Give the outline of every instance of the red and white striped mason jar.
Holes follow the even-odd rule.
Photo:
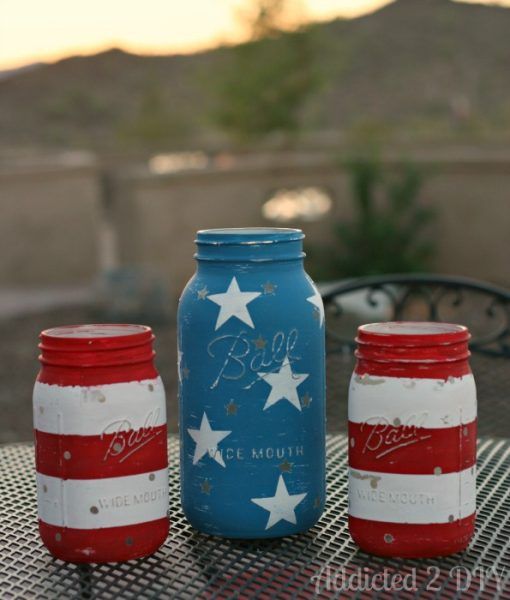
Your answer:
[[[384,556],[407,557],[429,557],[451,554],[465,549],[474,531],[476,502],[475,476],[476,462],[476,391],[474,379],[469,365],[468,330],[460,325],[420,322],[392,322],[365,325],[358,328],[356,363],[349,390],[349,529],[354,541],[365,551]]]
[[[165,393],[162,382],[154,366],[153,333],[149,327],[134,325],[81,325],[54,328],[41,332],[41,368],[35,384],[33,397],[39,526],[42,541],[54,556],[70,562],[117,562],[152,554],[165,541],[168,531],[168,472]]]

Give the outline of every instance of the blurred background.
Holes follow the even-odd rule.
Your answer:
[[[432,272],[470,276],[510,288],[510,1],[493,3],[442,0],[189,0],[185,3],[155,0],[133,3],[93,0],[79,4],[56,0],[0,0],[0,366],[0,443],[31,438],[31,390],[37,371],[37,336],[43,327],[95,321],[135,321],[153,325],[157,336],[158,366],[168,388],[170,429],[176,429],[175,310],[180,291],[193,271],[194,234],[199,227],[296,226],[306,231],[307,270],[319,282],[380,273]]]

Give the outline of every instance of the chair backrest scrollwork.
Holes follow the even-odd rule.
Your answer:
[[[470,345],[472,351],[497,356],[510,357],[510,290],[480,281],[467,278],[428,274],[408,274],[365,277],[340,281],[320,287],[326,311],[328,352],[353,348],[356,326],[363,322],[402,320],[426,320],[461,323],[468,326],[473,336]]]

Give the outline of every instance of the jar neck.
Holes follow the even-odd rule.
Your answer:
[[[42,364],[37,379],[38,382],[54,385],[63,386],[76,386],[87,387],[140,381],[156,379],[158,377],[158,373],[151,360],[144,363],[140,363],[129,365],[102,367],[67,367]]]
[[[458,325],[434,323],[399,323],[375,324],[359,327],[357,340],[358,346],[355,353],[357,360],[355,371],[358,375],[370,375],[409,378],[426,378],[446,380],[450,377],[461,377],[470,373],[468,342],[471,336],[466,328]]]
[[[41,353],[39,357],[42,367],[38,377],[39,382],[60,385],[78,385],[85,386],[143,380],[158,377],[153,363],[155,354],[153,347],[154,335],[149,327],[130,325],[79,325],[81,326],[60,327],[42,332],[39,346]]]
[[[278,263],[302,263],[304,257],[303,246],[304,235],[300,230],[294,229],[264,228],[247,228],[243,229],[220,229],[199,231],[196,240],[197,250],[195,257],[199,265],[210,263],[226,263],[230,264],[241,263],[263,264]]]

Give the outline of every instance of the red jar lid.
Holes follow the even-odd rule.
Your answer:
[[[88,324],[80,325],[63,326],[45,330],[40,335],[41,341],[39,345],[41,352],[39,359],[45,369],[45,373],[39,377],[46,381],[54,379],[58,382],[74,383],[78,384],[85,381],[94,383],[120,381],[153,377],[156,373],[153,364],[155,353],[153,349],[154,334],[149,326],[126,324]],[[81,372],[73,375],[72,371]],[[84,369],[89,374],[83,374]]]
[[[434,322],[401,322],[376,323],[364,325],[358,328],[358,335],[356,339],[358,346],[355,354],[358,359],[357,372],[371,372],[379,374],[410,376],[435,377],[457,376],[469,372],[468,359],[470,355],[468,343],[471,336],[467,328],[462,325]]]
[[[436,322],[412,322],[399,321],[395,322],[376,323],[359,326],[356,341],[360,343],[373,344],[380,346],[402,346],[417,347],[455,344],[468,341],[471,337],[466,326],[456,324]]]
[[[75,325],[63,326],[45,330],[40,334],[41,344],[38,346],[42,349],[71,351],[110,350],[136,346],[153,341],[154,336],[150,327],[141,325],[125,324],[89,324],[85,325]]]

